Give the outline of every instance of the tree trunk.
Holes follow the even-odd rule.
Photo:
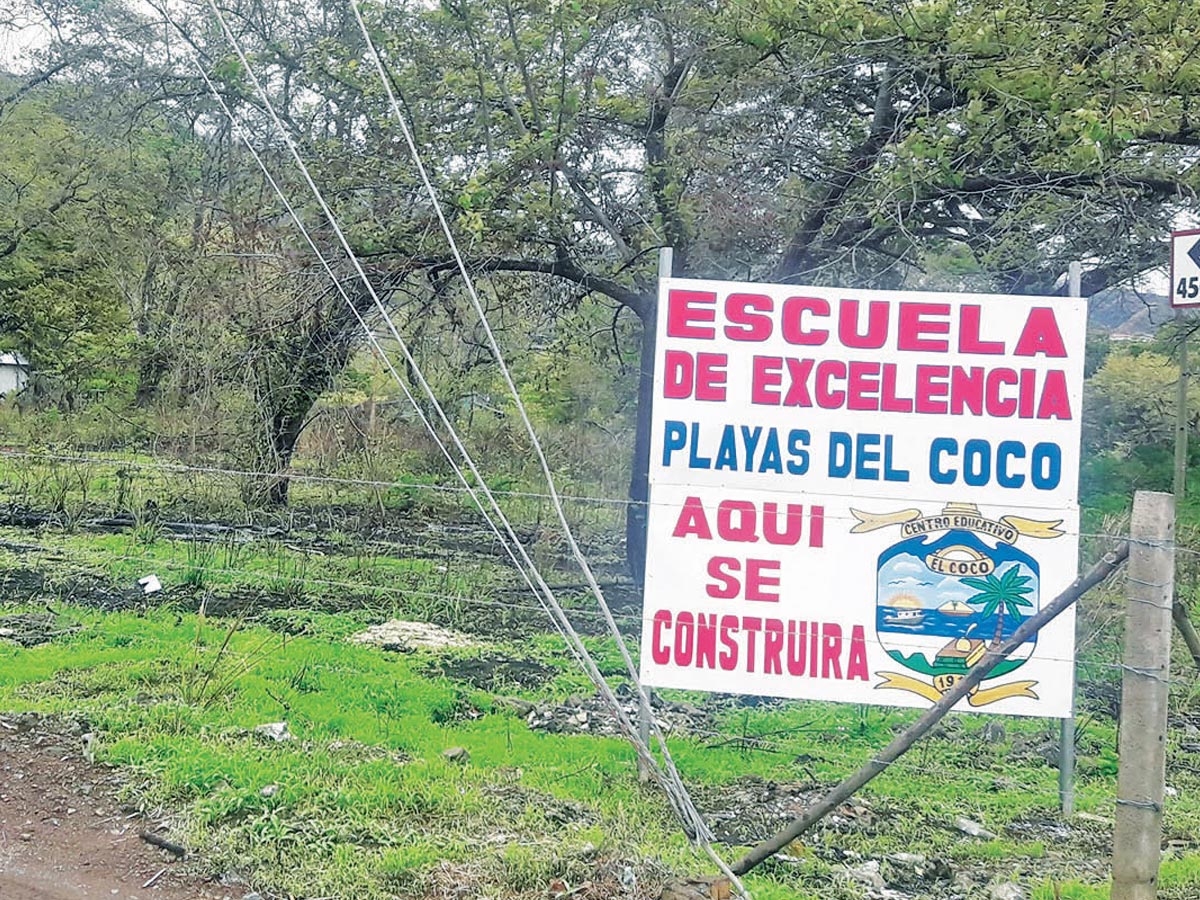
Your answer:
[[[146,353],[139,362],[137,385],[135,395],[135,405],[139,408],[146,408],[157,395],[160,384],[170,368],[170,355],[157,347]]]
[[[290,465],[309,413],[320,397],[320,393],[303,392],[299,388],[290,403],[288,411],[277,414],[272,421],[272,430],[269,438],[278,476],[269,481],[266,499],[271,506],[286,506],[289,498],[290,479],[283,474]]]
[[[652,417],[657,321],[657,294],[647,298],[639,317],[643,326],[639,358],[639,375],[634,448],[626,526],[626,556],[630,573],[640,586],[644,581],[649,491],[648,471],[650,462]]]
[[[313,300],[312,310],[282,328],[265,331],[265,344],[252,350],[251,356],[258,362],[254,373],[257,414],[254,418],[255,456],[251,463],[263,476],[247,495],[252,501],[281,506],[288,504],[290,479],[283,477],[293,458],[303,431],[313,417],[313,411],[323,395],[332,388],[347,365],[360,337],[361,327],[355,317],[332,291]],[[364,308],[371,298],[364,292],[359,292],[354,299]]]

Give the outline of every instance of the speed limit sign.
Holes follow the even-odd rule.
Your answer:
[[[1200,306],[1200,229],[1172,232],[1170,293],[1172,307],[1187,307]]]

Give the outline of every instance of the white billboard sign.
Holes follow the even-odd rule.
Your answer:
[[[653,686],[874,704],[928,706],[960,679],[987,650],[1069,585],[1077,575],[1079,454],[1086,306],[1080,299],[877,291],[669,279],[660,282],[650,474],[651,487],[641,664],[643,681]],[[992,672],[961,708],[1020,715],[1068,717],[1073,703],[1074,615],[1067,611]]]

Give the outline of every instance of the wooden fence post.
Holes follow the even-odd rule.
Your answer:
[[[1174,577],[1174,496],[1165,493],[1137,492],[1134,501],[1127,575],[1124,662],[1120,724],[1118,794],[1115,820],[1111,900],[1152,900],[1156,897],[1162,833],[1162,809],[1165,787],[1166,736]]]

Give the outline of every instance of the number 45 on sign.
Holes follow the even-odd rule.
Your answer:
[[[1174,308],[1200,306],[1200,229],[1173,232],[1172,237],[1171,266],[1171,304]]]

